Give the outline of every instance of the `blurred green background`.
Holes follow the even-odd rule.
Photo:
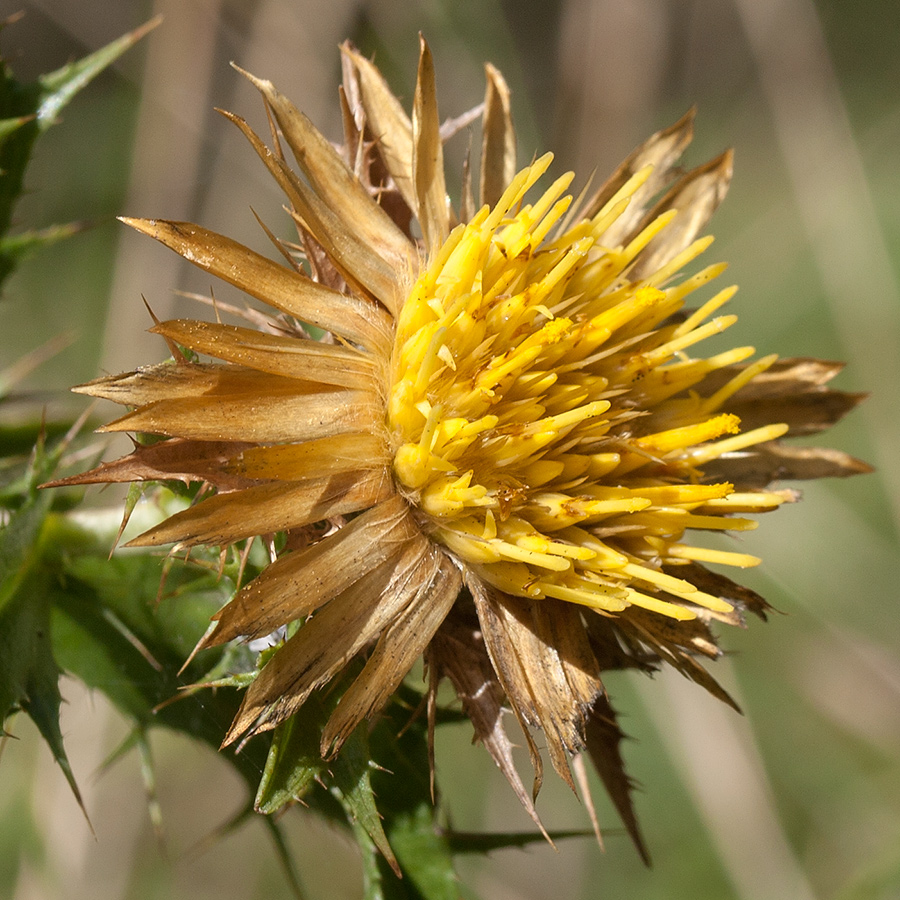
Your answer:
[[[783,614],[722,637],[731,654],[713,669],[745,707],[741,719],[674,674],[653,679],[611,676],[608,685],[628,733],[627,762],[641,788],[636,803],[655,862],[643,868],[604,800],[600,822],[610,826],[605,854],[588,838],[459,861],[464,884],[488,900],[705,898],[863,900],[900,897],[900,618],[897,614],[900,414],[900,5],[894,0],[635,0],[486,0],[383,2],[296,0],[2,0],[0,19],[21,8],[26,17],[0,34],[1,52],[23,79],[90,52],[162,11],[164,24],[81,95],[40,143],[17,218],[32,227],[81,218],[96,226],[32,259],[11,280],[0,303],[0,368],[56,334],[71,333],[72,345],[31,376],[25,388],[52,411],[78,405],[63,392],[72,383],[161,359],[165,347],[150,335],[141,293],[161,319],[192,306],[173,291],[210,291],[210,281],[169,252],[114,222],[116,213],[195,220],[264,251],[266,242],[249,209],[277,226],[282,200],[240,137],[212,109],[228,107],[261,126],[261,107],[251,87],[227,66],[230,60],[277,83],[330,137],[339,138],[337,44],[348,36],[376,60],[407,105],[413,93],[418,30],[426,34],[435,56],[442,116],[457,115],[481,101],[485,59],[502,68],[513,90],[520,163],[549,148],[557,154],[556,170],[603,176],[643,138],[697,105],[697,136],[688,161],[697,164],[730,145],[736,148],[736,181],[714,224],[713,258],[727,259],[741,290],[731,307],[741,318],[727,338],[769,352],[849,360],[840,388],[873,391],[868,403],[831,433],[828,442],[876,464],[879,473],[845,482],[807,484],[803,503],[784,509],[741,542],[765,563],[748,578]],[[13,899],[274,898],[288,895],[263,828],[251,822],[227,836],[213,834],[243,803],[242,787],[222,760],[182,739],[155,735],[158,787],[167,835],[164,848],[153,837],[135,755],[102,767],[125,728],[101,699],[64,679],[63,731],[96,833],[95,841],[54,762],[23,716],[0,758],[0,894]],[[526,830],[530,823],[483,749],[470,747],[468,725],[439,733],[438,776],[453,825],[460,829]],[[285,819],[310,898],[361,897],[361,873],[353,845],[299,809]],[[562,785],[549,778],[538,805],[549,828],[587,827],[587,813]],[[457,162],[467,149],[463,135],[453,142]]]

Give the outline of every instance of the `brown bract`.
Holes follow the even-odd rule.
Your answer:
[[[446,197],[441,126],[431,53],[423,40],[412,112],[409,117],[373,64],[347,45],[342,48],[344,143],[336,149],[273,84],[247,75],[264,99],[272,131],[271,148],[239,117],[227,113],[284,191],[299,236],[295,245],[272,239],[283,261],[277,263],[198,225],[152,219],[122,220],[272,308],[269,316],[246,315],[255,328],[179,319],[153,328],[169,343],[215,361],[197,362],[178,352],[174,361],[91,382],[76,389],[132,408],[104,431],[148,432],[168,438],[59,484],[179,479],[206,483],[204,498],[131,542],[136,546],[226,544],[286,531],[288,548],[222,610],[202,646],[263,637],[288,623],[303,623],[274,653],[247,691],[225,744],[276,727],[360,656],[365,665],[339,701],[321,736],[322,755],[334,754],[360,721],[376,717],[420,655],[428,666],[431,722],[438,683],[449,678],[482,741],[532,817],[542,776],[541,743],[558,775],[575,788],[569,760],[583,752],[592,760],[643,855],[620,750],[621,734],[601,677],[606,670],[671,666],[731,703],[699,661],[719,655],[712,622],[742,625],[746,611],[765,617],[765,601],[705,564],[752,565],[754,557],[696,546],[685,535],[754,527],[752,518],[798,496],[771,482],[867,471],[868,467],[839,451],[785,446],[780,437],[812,434],[832,424],[861,398],[827,388],[840,365],[807,359],[745,361],[752,347],[698,359],[688,349],[728,326],[734,317],[707,318],[733,293],[726,290],[694,312],[683,299],[724,269],[714,265],[682,281],[679,272],[709,244],[699,236],[726,192],[733,168],[730,151],[690,172],[677,168],[693,130],[693,112],[639,146],[596,193],[572,207],[561,178],[532,207],[521,198],[550,162],[544,158],[517,174],[509,92],[500,72],[488,65],[477,205],[467,163],[458,209]],[[526,791],[516,769],[503,714],[508,708],[521,725],[535,771],[534,791]]]

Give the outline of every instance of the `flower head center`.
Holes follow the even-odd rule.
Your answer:
[[[722,610],[727,604],[662,571],[663,565],[695,558],[680,542],[686,528],[739,529],[755,527],[753,520],[704,515],[734,493],[731,484],[702,484],[701,464],[725,452],[777,436],[771,430],[718,440],[739,430],[737,416],[717,413],[729,386],[712,398],[669,398],[710,371],[744,359],[751,347],[703,360],[687,358],[685,348],[729,325],[734,317],[693,316],[679,326],[658,327],[680,308],[688,289],[658,287],[674,273],[665,271],[635,283],[626,277],[631,260],[669,221],[658,218],[626,247],[603,247],[603,232],[627,204],[628,186],[594,217],[567,228],[558,227],[572,199],[564,194],[572,175],[560,177],[531,205],[522,198],[549,166],[549,155],[520,171],[494,209],[485,208],[452,232],[413,287],[397,321],[387,419],[394,450],[393,469],[396,482],[433,537],[494,585],[517,596],[556,597],[613,613],[635,603],[682,619],[694,615],[672,597]],[[708,551],[735,565],[755,564],[753,556]],[[715,298],[703,308],[708,313],[724,301]]]

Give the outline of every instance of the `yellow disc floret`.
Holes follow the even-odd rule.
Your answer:
[[[397,323],[388,411],[395,480],[430,534],[492,585],[517,596],[560,599],[612,615],[633,605],[680,619],[694,617],[693,606],[726,613],[731,606],[664,570],[695,559],[743,566],[755,564],[755,557],[682,544],[686,530],[747,530],[757,523],[733,513],[764,511],[781,500],[770,492],[735,494],[732,485],[703,483],[701,465],[720,456],[782,435],[786,426],[774,425],[740,435],[738,417],[719,410],[729,396],[775,361],[772,356],[744,368],[705,399],[690,390],[711,372],[742,362],[754,351],[744,347],[704,359],[688,357],[687,349],[733,324],[734,316],[710,317],[735,291],[723,290],[690,316],[676,317],[687,295],[723,269],[715,265],[671,288],[666,284],[710,243],[699,239],[662,270],[633,283],[627,275],[634,258],[671,220],[670,213],[657,218],[624,247],[604,247],[604,235],[648,173],[638,173],[595,217],[565,229],[558,225],[572,199],[564,194],[572,176],[561,177],[531,206],[523,198],[550,165],[549,154],[519,172],[493,210],[486,207],[454,230],[411,290]]]

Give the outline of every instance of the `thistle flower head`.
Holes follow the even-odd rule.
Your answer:
[[[335,707],[321,737],[322,754],[334,753],[361,720],[377,715],[420,655],[429,667],[431,696],[444,676],[452,682],[480,737],[536,821],[534,806],[513,765],[500,710],[508,705],[523,727],[540,786],[542,759],[529,729],[540,729],[554,769],[572,785],[569,758],[587,750],[640,847],[618,745],[621,736],[600,676],[605,669],[668,664],[728,700],[696,658],[718,655],[711,622],[742,623],[745,610],[763,615],[765,601],[707,564],[740,570],[759,560],[709,540],[711,532],[741,532],[797,494],[770,486],[772,481],[862,472],[864,465],[834,450],[790,449],[780,439],[828,427],[859,398],[825,388],[840,365],[808,359],[756,358],[751,346],[706,354],[702,343],[736,320],[722,310],[735,288],[705,291],[725,267],[716,263],[682,275],[712,241],[700,235],[731,179],[731,153],[684,174],[675,165],[691,138],[692,114],[641,144],[593,196],[572,201],[570,173],[545,186],[549,154],[517,171],[508,91],[500,73],[488,65],[478,210],[467,173],[458,211],[448,204],[432,60],[423,41],[412,117],[408,117],[374,66],[348,46],[343,47],[345,144],[336,150],[271,83],[253,79],[280,134],[269,149],[242,119],[229,114],[286,193],[300,244],[275,243],[288,262],[282,265],[196,225],[158,220],[124,220],[277,311],[250,315],[254,328],[178,319],[153,328],[169,342],[216,361],[159,365],[89,383],[82,391],[136,408],[104,430],[149,432],[169,438],[69,481],[185,480],[206,482],[216,491],[133,542],[144,545],[226,544],[285,531],[286,549],[223,609],[204,644],[262,637],[291,621],[303,625],[275,652],[248,689],[227,741],[276,727],[359,657],[365,665]],[[291,150],[298,172],[282,153],[281,141]],[[312,340],[307,324],[327,333]]]

